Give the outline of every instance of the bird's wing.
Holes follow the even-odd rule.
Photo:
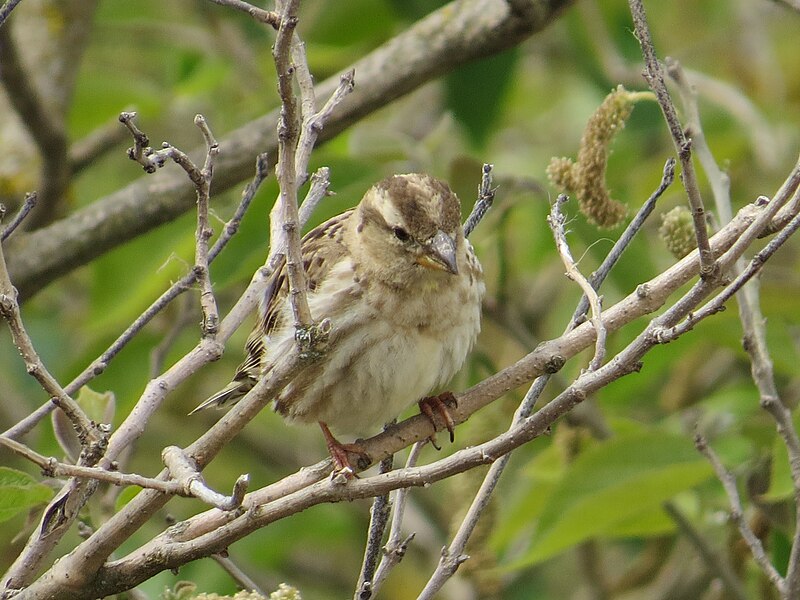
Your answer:
[[[276,269],[267,288],[260,312],[259,324],[250,334],[245,345],[246,358],[238,367],[231,382],[224,388],[203,402],[189,414],[213,406],[222,407],[237,400],[243,396],[255,385],[262,372],[262,359],[265,349],[265,337],[283,325],[285,303],[289,292],[289,287],[284,260]],[[330,219],[307,233],[301,243],[301,252],[306,273],[309,293],[313,293],[325,278],[328,273],[347,251],[342,239],[345,222],[354,213],[352,209]]]
[[[301,243],[301,251],[309,293],[314,293],[333,267],[348,250],[342,241],[345,222],[354,213],[351,209],[326,221],[306,234]],[[234,382],[249,379],[256,381],[261,373],[261,361],[265,348],[265,336],[284,325],[284,309],[289,292],[289,284],[284,261],[274,274],[262,307],[259,324],[250,335],[246,344],[246,359],[238,368],[234,377]]]

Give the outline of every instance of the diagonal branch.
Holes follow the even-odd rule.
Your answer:
[[[665,84],[663,69],[657,58],[651,36],[642,0],[628,0],[637,38],[641,47],[645,63],[645,77],[649,85],[654,92],[666,121],[681,165],[682,179],[692,212],[698,249],[700,254],[701,268],[700,273],[702,277],[713,277],[718,274],[715,267],[713,254],[709,246],[706,213],[701,196],[691,155],[692,141],[686,137]]]

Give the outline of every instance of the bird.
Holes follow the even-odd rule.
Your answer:
[[[465,361],[481,330],[481,302],[485,292],[482,267],[462,229],[460,200],[447,183],[425,173],[391,175],[369,188],[358,205],[330,219],[308,232],[301,241],[301,251],[307,282],[308,305],[314,320],[329,319],[331,326],[326,353],[301,368],[274,400],[274,409],[290,422],[319,423],[336,471],[352,471],[347,452],[359,452],[357,444],[341,444],[334,435],[369,435],[416,402],[432,421],[432,406],[441,413],[453,438],[452,424],[442,399],[453,395],[427,396],[447,384]],[[260,305],[259,319],[246,344],[246,359],[237,369],[231,383],[199,405],[192,413],[213,406],[226,408],[241,398],[263,377],[269,374],[277,359],[292,351],[295,342],[295,328],[285,264],[273,273],[274,279]]]

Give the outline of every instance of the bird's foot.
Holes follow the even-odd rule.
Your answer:
[[[334,469],[332,475],[335,477],[342,476],[346,479],[357,478],[356,471],[350,460],[350,455],[354,455],[358,456],[356,464],[359,468],[366,468],[371,463],[371,459],[364,449],[360,444],[356,443],[343,444],[335,438],[326,424],[322,422],[318,422],[323,433],[329,453],[333,462]]]
[[[438,414],[449,433],[451,443],[454,443],[454,432],[455,424],[447,406],[457,406],[456,398],[452,392],[443,392],[437,396],[427,397],[419,401],[420,410],[432,423],[435,431],[439,429],[435,415]],[[435,434],[430,439],[433,446],[438,450],[441,448],[436,444]]]

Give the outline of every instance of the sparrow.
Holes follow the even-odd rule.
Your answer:
[[[460,200],[446,183],[426,174],[414,173],[390,176],[371,187],[357,206],[321,224],[303,237],[301,247],[307,282],[307,299],[314,320],[330,319],[331,329],[326,353],[300,370],[274,400],[274,409],[290,422],[319,423],[337,470],[350,469],[346,452],[358,451],[357,444],[341,444],[333,435],[366,435],[395,418],[414,402],[432,419],[431,403],[443,414],[452,438],[452,422],[439,398],[426,396],[445,385],[462,366],[480,331],[481,304],[485,289],[481,266],[462,230]],[[232,382],[192,411],[232,405],[269,373],[278,358],[293,350],[295,331],[285,267],[280,268],[261,303],[258,323],[246,342],[246,358],[236,371]]]

